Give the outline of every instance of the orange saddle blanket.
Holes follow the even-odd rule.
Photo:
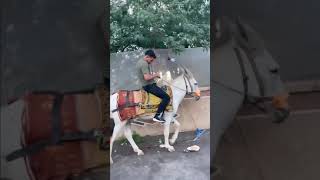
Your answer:
[[[122,121],[135,118],[140,115],[145,114],[151,114],[156,112],[158,107],[161,102],[161,99],[152,94],[147,92],[143,90],[134,90],[130,91],[124,90],[119,90],[118,93],[118,108],[112,111],[119,111],[119,113],[121,121]],[[172,111],[173,107],[172,106],[172,92],[170,87],[164,87],[165,91],[169,95],[171,100],[170,101],[169,105],[166,107],[166,111]]]

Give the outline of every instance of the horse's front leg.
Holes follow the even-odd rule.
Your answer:
[[[164,144],[161,144],[160,147],[163,148],[167,148],[169,152],[171,152],[175,151],[174,147],[169,144],[169,137],[170,125],[170,121],[166,121],[164,125]]]
[[[171,145],[173,145],[178,137],[178,136],[180,129],[180,124],[174,117],[173,119],[175,130],[175,131],[170,140],[169,141]]]

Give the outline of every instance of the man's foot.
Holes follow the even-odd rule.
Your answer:
[[[163,123],[166,121],[164,119],[159,117],[160,116],[155,116],[153,119],[153,121]]]

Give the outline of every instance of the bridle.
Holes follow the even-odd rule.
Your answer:
[[[161,80],[167,83],[169,85],[173,87],[182,91],[186,92],[186,95],[192,96],[192,97],[196,98],[197,101],[200,97],[196,96],[194,96],[194,89],[191,82],[190,81],[190,76],[187,72],[185,68],[181,66],[183,69],[185,73],[184,72],[183,77],[185,85],[186,88],[184,89],[181,88],[176,86],[169,82],[163,79]],[[196,83],[195,81],[194,85],[198,85],[197,81]]]
[[[211,80],[215,83],[218,84],[223,87],[239,94],[244,95],[244,99],[243,103],[246,104],[251,104],[258,108],[260,110],[264,112],[268,112],[267,111],[265,107],[259,104],[265,100],[271,100],[271,98],[261,98],[265,96],[264,85],[262,81],[261,75],[259,74],[256,63],[255,64],[254,58],[249,47],[246,46],[244,41],[248,42],[248,37],[244,28],[239,21],[239,19],[237,19],[236,24],[239,31],[241,37],[236,37],[235,39],[239,47],[233,47],[233,51],[234,51],[241,69],[242,80],[243,86],[243,90],[239,90],[228,86],[221,82],[215,80]],[[250,95],[248,92],[248,83],[249,77],[245,68],[244,61],[241,55],[240,50],[240,49],[244,51],[244,53],[248,59],[250,65],[253,71],[258,84],[259,92],[260,97],[258,96]]]
[[[183,77],[185,84],[186,89],[181,89],[183,88],[178,87],[167,81],[162,79],[161,80],[165,82],[169,85],[173,87],[182,91],[186,92],[186,95],[190,95],[190,96],[194,97],[193,93],[194,93],[193,89],[192,84],[190,81],[189,77],[187,77],[184,73]],[[199,85],[196,83],[194,83],[194,85]],[[188,90],[190,86],[190,91],[188,91]]]
[[[187,78],[184,74],[183,78],[185,83],[186,89],[186,93],[187,95],[191,95],[193,92],[193,86],[192,88],[191,83],[189,79],[190,78]],[[188,86],[189,88],[190,86],[190,91],[188,91]],[[189,86],[188,85],[189,83]]]
[[[236,20],[236,24],[238,28],[241,35],[241,37],[237,37],[236,39],[238,43],[240,48],[244,51],[246,56],[248,59],[256,78],[258,84],[260,96],[263,97],[265,96],[265,92],[264,89],[265,89],[261,76],[258,71],[257,65],[251,52],[253,51],[244,43],[247,43],[249,41],[248,37],[244,28],[241,24],[239,18]],[[246,81],[245,84],[247,87],[248,76],[244,73],[246,72],[245,69],[244,65],[240,52],[238,48],[234,48],[234,50],[237,56],[237,58],[241,67],[241,69],[243,76],[243,81]],[[243,40],[244,38],[245,42]],[[243,39],[240,38],[242,37]]]

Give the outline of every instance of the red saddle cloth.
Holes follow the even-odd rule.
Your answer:
[[[120,118],[122,121],[134,118],[135,117],[139,114],[139,109],[141,109],[137,106],[134,106],[135,103],[139,103],[141,100],[141,99],[136,97],[140,94],[141,97],[141,93],[138,89],[138,91],[131,91],[121,90],[119,91],[118,92],[118,106]],[[129,105],[127,108],[126,105]]]
[[[50,179],[55,180],[66,179],[71,174],[77,174],[81,172],[83,168],[83,160],[80,142],[69,142],[62,145],[49,146],[37,153],[30,155],[25,159],[30,179],[35,180],[48,180]],[[23,133],[22,137],[23,145],[26,146],[43,140],[50,139],[52,132],[51,121],[52,115],[51,113],[53,104],[54,97],[49,95],[28,95],[25,99],[25,109],[23,117]],[[61,110],[62,118],[62,129],[64,133],[78,131],[76,120],[75,97],[71,95],[64,97]]]

